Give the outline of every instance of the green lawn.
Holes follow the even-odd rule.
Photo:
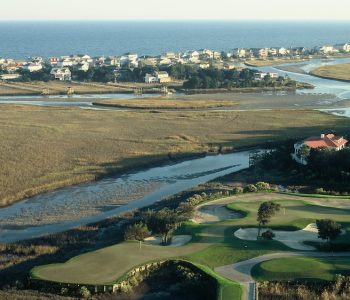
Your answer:
[[[239,228],[256,226],[256,212],[261,201],[274,200],[282,205],[281,211],[273,218],[269,226],[275,229],[292,230],[303,228],[308,224],[320,218],[331,218],[342,223],[348,233],[340,239],[349,240],[350,220],[350,210],[324,206],[328,199],[308,198],[308,203],[301,197],[283,195],[283,200],[279,193],[267,193],[263,194],[249,194],[227,199],[230,208],[244,212],[245,216],[239,219],[231,220],[205,225],[200,225],[190,222],[185,224],[177,230],[176,234],[190,234],[194,237],[189,244],[181,247],[167,247],[147,245],[143,244],[141,251],[137,242],[125,242],[78,256],[62,264],[48,265],[33,269],[32,274],[38,278],[61,282],[103,284],[115,282],[134,267],[151,261],[169,258],[181,258],[207,269],[214,277],[213,268],[237,262],[268,253],[292,250],[280,242],[263,240],[253,241],[246,241],[236,238],[233,233]],[[236,294],[241,291],[240,286],[225,279],[220,278],[220,289],[222,294]],[[233,296],[225,297],[221,299],[234,299]],[[311,201],[317,201],[320,205],[312,204]]]
[[[298,280],[308,280],[312,281],[317,280],[333,280],[336,274],[340,274],[350,276],[350,257],[345,257],[313,258],[307,257],[293,257],[289,258],[285,258],[272,260],[261,263],[252,268],[252,276],[258,281],[266,281],[281,280],[285,281]]]

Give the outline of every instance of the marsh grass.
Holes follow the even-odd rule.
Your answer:
[[[226,149],[230,151],[262,144],[265,145],[288,139],[294,139],[333,129],[340,133],[350,126],[350,119],[338,117],[315,111],[287,110],[243,112],[186,112],[180,111],[158,112],[135,111],[131,112],[82,110],[77,108],[47,107],[3,105],[0,108],[0,206],[8,205],[18,200],[46,191],[69,185],[98,179],[108,174],[144,167],[150,167],[160,163],[209,152],[217,153]]]

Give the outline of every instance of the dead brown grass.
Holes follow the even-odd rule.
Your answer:
[[[69,88],[72,88],[76,94],[101,93],[108,93],[129,92],[133,92],[132,88],[129,88],[120,86],[116,86],[100,83],[90,83],[68,82],[53,81],[45,82],[37,82],[16,82],[0,83],[0,95],[37,95],[41,94],[44,90],[48,90],[49,94],[67,94]]]
[[[331,79],[341,80],[346,81],[350,81],[350,63],[345,63],[343,64],[329,65],[320,67],[310,72],[310,74],[321,77]]]
[[[77,108],[63,108],[2,105],[0,109],[0,205],[6,205],[16,200],[58,187],[95,179],[109,172],[138,167],[168,160],[170,152],[172,157],[181,154],[190,154],[217,149],[221,146],[235,148],[315,134],[331,129],[341,131],[349,128],[350,120],[314,111],[296,111],[292,110],[241,112],[183,112],[175,111],[159,112],[135,111],[131,112],[82,110]]]
[[[281,58],[279,58],[277,59],[254,60],[249,60],[244,63],[248,66],[259,67],[278,65],[279,64],[296,63],[304,61],[307,61],[307,59],[293,59]]]
[[[96,102],[95,104],[104,106],[124,108],[137,109],[193,109],[210,108],[231,107],[237,105],[237,102],[232,100],[195,100],[185,99],[163,98],[157,98],[151,97],[153,98],[132,99],[124,100],[105,100]]]

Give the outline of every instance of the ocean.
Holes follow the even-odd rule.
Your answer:
[[[295,46],[313,47],[318,45],[350,42],[350,22],[286,22],[276,21],[272,22],[264,21],[256,22],[248,21],[116,21],[36,22],[14,22],[2,21],[0,25],[0,57],[13,58],[26,58],[30,56],[45,56],[43,57],[76,54],[88,54],[92,56],[105,55],[120,55],[128,51],[135,52],[141,55],[156,55],[166,51],[181,51],[207,48],[220,51],[232,49],[238,47],[275,47],[282,46],[286,47]]]

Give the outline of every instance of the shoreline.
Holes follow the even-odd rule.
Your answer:
[[[330,80],[343,82],[348,83],[350,83],[350,78],[349,80],[345,79],[343,79],[332,77],[321,75],[316,74],[312,71],[308,73],[307,74],[309,75],[320,78]]]
[[[142,163],[137,165],[125,167],[119,169],[105,170],[106,172],[102,174],[96,176],[91,173],[91,178],[87,178],[83,180],[77,180],[72,183],[64,184],[72,179],[68,179],[64,181],[60,181],[49,185],[44,185],[42,189],[38,193],[28,191],[28,196],[20,197],[16,200],[11,203],[1,206],[0,205],[0,210],[11,206],[19,202],[29,199],[38,195],[53,192],[68,187],[82,184],[95,182],[109,177],[115,177],[123,174],[137,172],[141,171],[146,170],[152,167],[159,167],[183,162],[189,160],[206,157],[207,156],[214,156],[222,154],[227,154],[245,151],[250,151],[267,147],[271,147],[268,143],[263,144],[258,144],[251,146],[244,146],[235,148],[231,150],[218,151],[208,152],[208,151],[189,153],[176,153],[169,155],[164,154],[164,157],[152,159]]]

